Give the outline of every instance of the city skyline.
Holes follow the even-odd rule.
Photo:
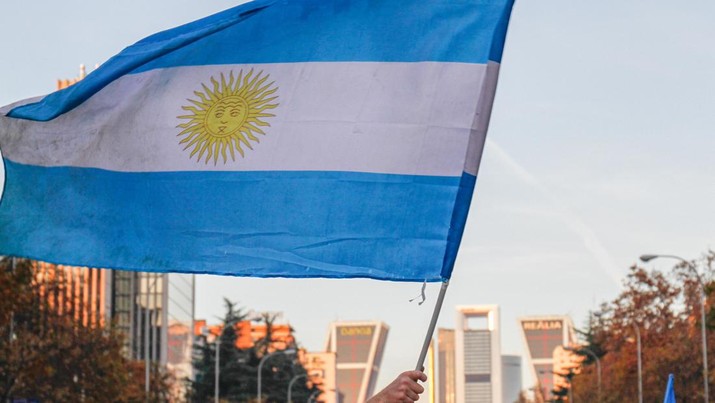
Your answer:
[[[489,134],[469,219],[439,326],[454,327],[454,305],[499,304],[502,318],[502,354],[524,354],[516,318],[531,315],[571,315],[577,328],[584,325],[587,311],[616,295],[628,268],[644,253],[671,253],[690,259],[712,246],[715,196],[708,185],[715,171],[712,158],[715,97],[715,55],[706,48],[714,34],[715,5],[705,1],[690,2],[688,7],[663,1],[650,2],[647,7],[613,1],[576,5],[564,0],[541,2],[524,0],[514,6]],[[0,105],[53,91],[57,78],[75,77],[79,63],[93,66],[147,35],[235,5],[225,1],[124,2],[120,4],[71,1],[43,3],[38,13],[19,3],[6,5],[0,18],[0,32],[7,38],[22,37],[6,43],[7,60],[0,64]],[[380,282],[368,280],[297,280],[238,278],[201,275],[197,277],[196,316],[209,319],[223,314],[223,296],[255,311],[283,311],[296,330],[296,338],[312,351],[321,349],[328,323],[335,320],[382,320],[391,327],[378,387],[415,364],[439,285],[427,286],[427,301],[422,306],[407,301],[419,293],[421,284]],[[661,261],[646,266],[667,270],[675,262]],[[540,296],[538,305],[532,304],[534,293]]]

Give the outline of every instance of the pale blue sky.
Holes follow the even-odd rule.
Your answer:
[[[715,136],[715,4],[710,0],[685,1],[624,1],[520,0],[514,8],[489,135],[467,228],[439,326],[452,327],[454,320],[454,305],[493,304],[501,305],[503,353],[524,354],[515,319],[523,315],[571,314],[577,326],[583,324],[588,310],[618,294],[621,278],[642,253],[669,253],[691,258],[715,244]],[[228,8],[238,2],[222,0],[82,1],[4,1],[0,18],[1,53],[0,64],[0,105],[53,91],[56,79],[75,77],[80,63],[94,66],[146,35]],[[303,345],[312,350],[323,349],[329,321],[381,319],[391,327],[380,385],[400,371],[414,367],[439,285],[428,286],[428,302],[421,306],[406,301],[419,293],[420,285],[360,280],[275,280],[198,276],[197,317],[212,318],[220,314],[223,295],[253,310],[283,311]],[[652,266],[667,269],[672,263],[664,260]]]

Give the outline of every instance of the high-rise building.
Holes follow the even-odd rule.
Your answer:
[[[129,359],[150,361],[168,369],[178,380],[192,376],[192,335],[194,308],[194,275],[173,273],[147,273],[58,265],[41,262],[34,262],[36,276],[43,297],[60,314],[72,316],[77,323],[86,326],[104,326],[113,322],[125,335],[124,353]],[[59,286],[48,286],[59,282]]]
[[[180,379],[191,378],[193,374],[192,356],[194,338],[192,332],[195,313],[195,274],[169,273],[165,275],[166,294],[164,298],[166,302],[166,311],[162,313],[162,318],[166,324],[165,336],[166,344],[166,359],[161,362]]]
[[[103,326],[110,321],[107,314],[110,303],[107,293],[109,279],[106,270],[52,264],[38,261],[33,261],[36,280],[40,286],[41,297],[61,315],[71,315],[76,323],[88,327]]]
[[[437,349],[437,396],[437,401],[441,403],[456,403],[455,388],[455,371],[456,367],[455,358],[455,334],[454,329],[448,329],[438,328]]]
[[[338,399],[338,403],[362,403],[374,393],[376,383],[389,329],[386,324],[376,321],[368,322],[335,322],[331,324],[326,351],[336,353],[336,358]]]
[[[125,350],[128,358],[156,363],[169,370],[179,379],[191,377],[192,373],[191,353],[193,345],[194,291],[194,274],[134,272],[113,270],[111,296],[112,304],[112,317],[119,329],[126,333]]]
[[[427,398],[429,403],[436,403],[436,361],[435,362],[436,356],[436,344],[434,338],[430,342],[427,355],[427,363],[425,373],[428,376],[426,388],[427,393],[425,394]]]
[[[502,370],[499,309],[497,305],[483,305],[481,306],[457,306],[457,313],[455,335],[455,358],[456,368],[455,375],[456,403],[502,403]]]
[[[547,399],[554,387],[554,378],[553,369],[554,362],[553,357],[554,351],[557,347],[570,345],[577,341],[572,321],[569,316],[561,315],[553,315],[551,316],[537,316],[523,317],[518,320],[527,352],[527,367],[530,371],[542,398]]]
[[[521,356],[515,355],[502,355],[502,397],[504,403],[513,403],[518,401],[520,393],[522,389],[522,373]]]

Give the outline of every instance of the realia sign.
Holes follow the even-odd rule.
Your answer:
[[[527,321],[523,322],[523,330],[543,330],[562,329],[562,321],[558,320],[541,320],[539,321]]]

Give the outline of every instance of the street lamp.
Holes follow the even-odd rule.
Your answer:
[[[292,387],[293,385],[298,379],[307,377],[307,374],[300,374],[302,375],[297,375],[293,377],[289,383],[287,393],[287,401],[288,403],[292,403]]]
[[[599,359],[593,351],[586,347],[573,348],[565,346],[564,345],[564,349],[568,351],[582,351],[590,356],[595,359],[597,368],[597,379],[598,397],[598,401],[601,402],[601,365]]]
[[[150,343],[155,343],[156,337],[155,331],[153,337],[150,337],[150,332],[151,328],[157,329],[153,325],[157,318],[153,318],[153,310],[157,310],[156,303],[156,296],[154,296],[154,303],[150,302],[150,298],[151,294],[154,290],[160,275],[155,273],[145,273],[143,278],[146,282],[141,284],[141,292],[145,293],[146,298],[143,315],[144,327],[144,353],[145,375],[145,401],[149,403],[150,397],[150,387],[151,383],[150,376],[151,360],[150,353],[153,349],[155,352],[155,346],[150,347]],[[149,286],[149,276],[153,276],[153,282]],[[151,304],[152,309],[149,308]]]
[[[259,403],[262,401],[262,368],[264,364],[269,358],[278,354],[292,355],[296,353],[296,349],[287,349],[285,350],[278,350],[272,353],[264,355],[260,361],[258,366],[257,383],[257,395]]]
[[[215,388],[214,392],[215,398],[214,397],[215,403],[219,403],[219,396],[220,362],[220,356],[221,340],[222,336],[226,329],[235,325],[235,323],[240,322],[237,320],[233,320],[226,323],[219,333],[215,342],[216,347],[215,372]]]
[[[707,343],[705,313],[706,300],[705,286],[695,266],[690,262],[678,256],[672,255],[663,255],[647,254],[640,256],[640,260],[645,263],[658,258],[669,258],[678,260],[685,264],[695,275],[700,286],[701,294],[701,298],[700,302],[701,308],[701,333],[702,345],[703,367],[704,400],[704,402],[709,402],[708,368]]]
[[[638,391],[639,403],[643,403],[642,379],[642,372],[641,349],[641,341],[640,332],[638,327],[635,323],[632,325],[635,331],[636,336],[637,348],[637,357],[638,379]]]

